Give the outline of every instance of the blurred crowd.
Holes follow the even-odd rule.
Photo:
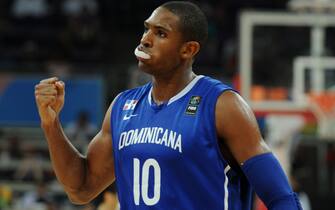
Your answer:
[[[116,186],[113,185],[107,188],[104,192],[88,205],[72,205],[57,181],[50,162],[47,145],[42,135],[31,134],[31,132],[19,131],[5,131],[0,134],[0,167],[0,209],[3,210],[97,210],[115,210],[119,209],[116,191]],[[81,112],[75,121],[69,124],[65,128],[66,133],[78,150],[85,154],[88,143],[97,132],[96,126],[90,123],[88,114],[85,112]]]
[[[0,72],[35,73],[45,73],[58,76],[65,77],[81,74],[101,74],[115,86],[109,87],[114,91],[107,97],[112,98],[122,89],[127,87],[127,82],[116,79],[122,77],[128,77],[129,67],[135,64],[136,60],[133,54],[133,50],[138,43],[143,31],[143,22],[150,14],[152,10],[165,1],[161,0],[150,1],[144,0],[135,1],[127,0],[120,1],[98,0],[1,0],[0,5]],[[229,82],[238,74],[238,47],[239,13],[244,10],[257,10],[280,11],[286,10],[289,0],[223,0],[198,0],[197,3],[207,15],[209,22],[209,35],[208,42],[198,57],[195,65],[197,73],[211,75]],[[295,55],[309,55],[310,41],[309,28],[267,27],[255,27],[253,66],[256,71],[253,76],[254,83],[272,87],[287,86],[291,83],[292,60]],[[325,46],[327,46],[325,55],[333,55],[335,51],[335,40],[327,38]],[[332,29],[327,29],[328,37],[332,37],[335,33]],[[280,62],[275,61],[280,58]]]
[[[0,70],[15,70],[19,72],[41,72],[50,61],[58,63],[66,62],[75,63],[75,67],[83,71],[89,67],[96,69],[105,65],[113,65],[124,63],[135,62],[132,53],[134,48],[138,42],[143,31],[143,21],[149,16],[151,11],[165,1],[148,1],[144,0],[136,1],[127,0],[121,1],[93,0],[3,0],[0,3]],[[277,10],[286,8],[286,0],[278,0],[269,2],[265,0],[255,0],[251,1],[243,0],[229,0],[225,1],[213,0],[209,1],[202,0],[196,1],[205,12],[209,20],[209,41],[198,61],[200,65],[209,67],[222,68],[227,67],[225,74],[231,76],[236,69],[229,69],[229,66],[236,65],[236,41],[238,13],[241,9],[253,8]]]
[[[150,1],[144,0],[135,1],[127,0],[120,1],[98,0],[1,0],[0,5],[0,72],[14,72],[22,74],[31,73],[42,73],[62,77],[69,77],[81,74],[100,74],[106,78],[108,91],[107,95],[108,101],[115,97],[119,91],[130,86],[126,79],[122,80],[117,78],[129,78],[133,72],[131,68],[137,62],[132,52],[138,44],[143,31],[143,21],[150,15],[151,11],[165,1],[161,0]],[[197,3],[207,15],[209,22],[209,35],[207,45],[203,47],[195,65],[195,71],[199,74],[206,74],[230,82],[238,72],[238,15],[241,10],[285,10],[288,0],[275,0],[271,1],[263,0],[198,0]],[[262,66],[261,73],[266,72],[267,67]],[[267,53],[261,50],[259,56]]]

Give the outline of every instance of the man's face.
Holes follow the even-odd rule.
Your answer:
[[[136,56],[139,61],[138,65],[140,69],[152,75],[163,74],[167,73],[171,70],[176,68],[180,64],[181,60],[181,48],[184,43],[182,37],[181,33],[178,26],[179,21],[179,17],[175,15],[168,10],[164,8],[158,7],[152,14],[144,23],[144,27],[145,29],[140,44],[137,48],[138,50],[147,54],[149,58],[144,58],[141,56]]]

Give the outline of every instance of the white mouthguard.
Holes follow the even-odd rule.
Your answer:
[[[134,54],[138,57],[142,58],[143,59],[149,59],[152,57],[150,55],[142,51],[138,50],[138,48],[135,48]]]

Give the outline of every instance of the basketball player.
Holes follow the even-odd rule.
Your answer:
[[[234,90],[218,81],[205,76],[197,75],[193,72],[192,64],[207,36],[207,20],[199,8],[190,2],[167,2],[156,9],[144,23],[145,30],[139,45],[135,50],[139,68],[152,76],[152,82],[141,87],[123,92],[116,97],[107,111],[100,131],[89,144],[87,155],[83,156],[75,149],[65,135],[59,120],[59,114],[64,104],[65,84],[56,78],[43,79],[35,88],[35,94],[42,127],[47,138],[52,162],[56,175],[72,202],[82,204],[89,202],[116,180],[118,188],[118,195],[122,210],[143,209],[213,210],[247,210],[251,209],[251,189],[255,190],[269,209],[284,210],[301,209],[299,202],[294,194],[280,165],[262,139],[253,114],[247,104]]]

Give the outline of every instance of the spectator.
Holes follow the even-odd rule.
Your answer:
[[[48,191],[46,184],[47,183],[42,182],[38,182],[36,186],[36,189],[29,191],[25,193],[20,201],[20,208],[26,210],[45,210],[54,209],[53,201],[52,197]]]
[[[18,159],[22,158],[22,154],[20,142],[20,138],[17,136],[12,136],[8,138],[8,148],[10,159],[18,160]]]
[[[33,148],[29,147],[28,147],[24,153],[23,158],[20,162],[14,175],[14,178],[18,180],[31,181],[43,181],[44,178],[43,169],[41,166],[41,162],[42,162],[41,158],[37,155],[36,154]]]
[[[89,14],[93,15],[97,14],[98,5],[96,1],[97,0],[65,0],[62,6],[62,13],[66,15],[67,16],[79,16],[82,12],[83,10],[87,10]]]
[[[12,13],[14,17],[18,18],[33,17],[38,18],[46,16],[48,13],[48,4],[46,0],[16,0],[13,2],[12,9]]]
[[[97,15],[90,13],[88,8],[83,7],[77,15],[68,17],[67,24],[62,33],[61,40],[62,46],[72,59],[88,60],[95,59],[101,57],[102,49],[102,42],[103,38],[102,33],[100,22]]]
[[[1,149],[0,157],[0,161],[1,165],[6,166],[12,164],[12,160],[18,160],[22,158],[22,155],[20,143],[20,139],[16,136],[10,136],[7,141],[3,146]]]
[[[86,148],[87,144],[94,136],[96,134],[97,128],[93,123],[90,123],[89,115],[87,112],[83,111],[79,113],[77,118],[75,122],[69,124],[65,129],[65,131],[69,137],[70,138],[72,139],[74,144],[77,145],[82,148]]]
[[[297,193],[303,210],[312,210],[310,202],[308,195],[304,192],[300,185],[300,184],[295,176],[293,174],[290,176],[290,180],[293,190],[293,191]]]
[[[11,188],[5,185],[0,185],[0,209],[7,209],[11,204],[13,198],[13,194]]]
[[[49,60],[46,64],[46,68],[49,75],[55,76],[60,78],[65,79],[69,78],[71,74],[71,68],[70,64],[69,64],[65,61],[57,59],[53,59],[55,60]]]

